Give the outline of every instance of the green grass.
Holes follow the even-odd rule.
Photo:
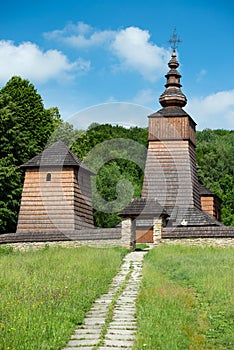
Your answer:
[[[24,252],[13,252],[9,249],[0,249],[0,282],[1,300],[0,309],[1,313],[0,322],[0,350],[30,350],[59,349],[65,345],[77,325],[82,324],[85,314],[91,307],[95,299],[102,294],[107,292],[109,283],[118,271],[126,251],[120,248],[106,249],[99,249],[83,247],[79,248],[46,248],[41,250]]]
[[[141,251],[145,249],[149,248],[149,245],[145,243],[137,243],[136,246],[135,250],[137,251]]]
[[[234,349],[234,261],[234,248],[216,248],[208,247],[204,248],[177,246],[159,246],[153,250],[146,256],[144,264],[142,285],[137,303],[137,312],[138,332],[136,344],[134,350],[146,349],[151,350],[201,350],[205,349],[220,350],[230,350]]]

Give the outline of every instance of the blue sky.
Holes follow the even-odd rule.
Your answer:
[[[197,123],[197,129],[212,128],[234,129],[234,2],[230,0],[217,1],[181,0],[174,1],[140,0],[74,0],[66,1],[43,0],[39,1],[9,1],[1,4],[0,37],[0,86],[4,85],[13,75],[18,75],[31,81],[43,99],[46,108],[57,106],[63,119],[73,122],[77,128],[85,128],[92,122],[105,122],[127,125],[147,126],[147,114],[160,108],[158,101],[159,95],[164,91],[165,75],[168,70],[167,64],[171,51],[168,41],[171,37],[175,26],[182,41],[178,48],[179,70],[182,75],[182,91],[187,97],[188,103],[185,109]]]

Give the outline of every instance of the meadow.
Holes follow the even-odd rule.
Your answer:
[[[206,349],[219,350],[234,350],[234,248],[228,248],[197,247],[169,246],[164,245],[154,249],[145,257],[142,283],[137,303],[137,315],[138,331],[136,344],[133,350],[202,350]]]
[[[65,346],[76,326],[82,324],[85,315],[96,298],[108,291],[108,286],[119,269],[123,258],[127,251],[120,248],[97,249],[85,247],[75,248],[46,248],[35,251],[22,252],[5,249],[0,247],[0,290],[1,294],[0,315],[0,350],[26,350],[31,349],[50,350],[60,349]]]
[[[40,250],[23,252],[14,251],[0,247],[0,288],[1,296],[0,313],[0,350],[26,350],[30,349],[51,350],[58,350],[65,346],[77,325],[81,325],[87,312],[91,307],[95,299],[108,291],[108,287],[113,277],[119,270],[123,258],[127,251],[120,248],[106,249],[98,249],[86,247],[74,248],[45,248]],[[226,248],[171,246],[162,245],[150,251],[145,257],[143,268],[143,277],[137,303],[137,319],[138,329],[134,350],[232,350],[234,346],[234,298],[233,294],[234,284],[234,248]],[[146,247],[138,245],[138,250]]]

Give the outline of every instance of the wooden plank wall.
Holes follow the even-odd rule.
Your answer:
[[[155,117],[149,118],[149,132],[148,137],[149,141],[160,140],[190,140],[196,146],[196,139],[195,124],[193,120],[189,116],[179,117],[160,117],[162,118]]]
[[[17,231],[30,230],[50,230],[63,229],[72,230],[75,228],[74,215],[74,191],[72,178],[73,178],[73,168],[55,169],[42,169],[36,168],[34,169],[28,169],[25,174],[25,178],[18,221]],[[50,172],[51,176],[51,181],[46,180],[47,176]]]
[[[156,198],[162,206],[176,206],[191,207],[195,206],[200,209],[200,197],[196,165],[195,147],[188,141],[181,141],[150,141],[149,143],[145,171],[145,175],[143,184],[142,197],[149,198]]]
[[[215,196],[201,196],[201,202],[202,210],[213,216],[215,220],[221,221],[221,205],[219,201],[220,200],[217,200]]]
[[[80,229],[86,227],[94,227],[93,216],[92,201],[91,184],[90,175],[84,170],[80,169],[79,171],[75,170],[73,179],[74,193],[74,199],[75,221],[75,228]]]
[[[29,231],[58,230],[70,230],[79,229],[85,227],[93,227],[92,199],[91,194],[90,175],[85,170],[79,177],[77,169],[65,167],[63,169],[59,168],[44,169],[42,168],[28,169],[25,174],[25,178],[18,221],[17,231]],[[47,181],[47,174],[51,175],[51,180]],[[82,192],[79,187],[81,184]]]

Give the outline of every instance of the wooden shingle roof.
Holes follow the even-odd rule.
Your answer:
[[[166,207],[167,212],[169,215],[167,227],[181,227],[183,226],[182,222],[184,222],[186,227],[202,227],[219,226],[223,226],[223,224],[216,220],[205,212],[194,207],[192,208],[174,207]],[[140,216],[136,220],[136,225],[138,229],[147,227],[148,228],[152,228],[153,224],[153,218],[145,218]]]
[[[170,215],[170,221],[172,226],[181,226],[183,221],[186,223],[186,226],[219,226],[223,224],[217,221],[211,216],[207,213],[195,207],[187,208],[180,207],[174,208],[169,208],[168,206],[167,210]]]
[[[168,216],[167,212],[166,211],[155,199],[137,198],[131,201],[119,215],[121,217],[139,217],[137,216],[146,217],[154,217],[164,215],[164,216]]]
[[[173,107],[162,108],[159,110],[155,112],[148,116],[148,117],[152,118],[153,117],[160,118],[167,117],[188,117],[192,119],[190,115],[180,107],[177,106]],[[197,124],[193,121],[195,125]]]
[[[21,166],[22,168],[41,167],[69,167],[76,167],[81,168],[87,171],[92,174],[94,174],[87,165],[80,160],[77,156],[72,153],[69,149],[63,142],[59,140],[46,149],[42,152],[34,157],[30,160],[22,165]]]
[[[215,196],[214,193],[213,194],[210,190],[200,183],[199,184],[199,191],[201,195],[210,195]]]
[[[222,203],[222,199],[217,195],[212,192],[200,182],[199,183],[199,192],[202,197],[214,197]]]

